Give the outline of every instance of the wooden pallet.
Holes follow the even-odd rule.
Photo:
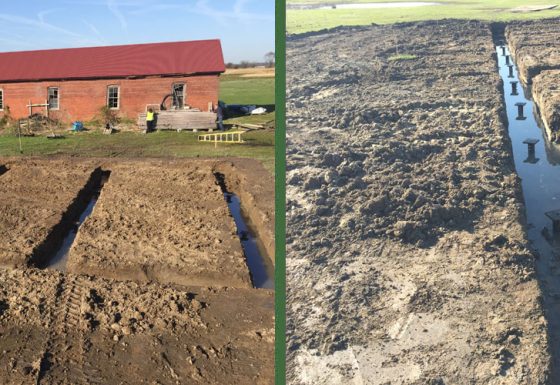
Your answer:
[[[175,111],[162,111],[157,114],[157,122],[156,129],[161,130],[177,130],[175,131],[190,130],[194,131],[203,130],[212,130],[216,128],[216,113],[210,112],[206,112],[182,110],[177,110]],[[146,113],[139,114],[137,123],[139,128],[144,131],[147,127],[146,122]]]

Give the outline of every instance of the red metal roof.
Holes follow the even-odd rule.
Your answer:
[[[0,82],[30,81],[64,79],[115,78],[137,76],[212,73],[225,72],[225,67],[220,40],[201,40],[197,41],[94,47],[12,52],[0,53]]]

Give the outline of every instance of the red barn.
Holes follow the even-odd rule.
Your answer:
[[[145,112],[148,105],[159,105],[167,94],[175,94],[166,101],[178,110],[195,109],[206,111],[217,105],[219,90],[219,76],[225,69],[220,40],[196,41],[45,50],[0,53],[0,117],[6,113],[8,107],[13,118],[23,118],[29,115],[29,104],[47,104],[50,117],[65,122],[80,120],[87,121],[93,119],[102,107],[106,106],[115,111],[121,116],[136,119]],[[43,113],[47,107],[34,107],[33,112]]]

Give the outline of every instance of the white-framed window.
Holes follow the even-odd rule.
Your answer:
[[[48,106],[49,110],[58,110],[59,108],[59,88],[57,87],[48,87]]]
[[[183,108],[184,106],[185,92],[186,86],[185,88],[185,83],[174,83],[172,87],[172,96],[173,94],[172,103],[173,107],[178,108]]]
[[[4,109],[4,100],[3,89],[0,89],[0,111],[3,111]]]
[[[120,91],[119,86],[114,85],[110,85],[107,89],[107,106],[111,109],[119,109],[120,103]]]

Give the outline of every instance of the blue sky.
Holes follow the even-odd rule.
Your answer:
[[[266,53],[274,50],[274,0],[165,0],[160,2],[152,0],[91,0],[39,1],[3,1],[0,11],[0,52],[56,48],[143,43],[169,41],[194,40],[216,38],[221,38],[225,62],[238,62],[242,60],[261,61]]]

